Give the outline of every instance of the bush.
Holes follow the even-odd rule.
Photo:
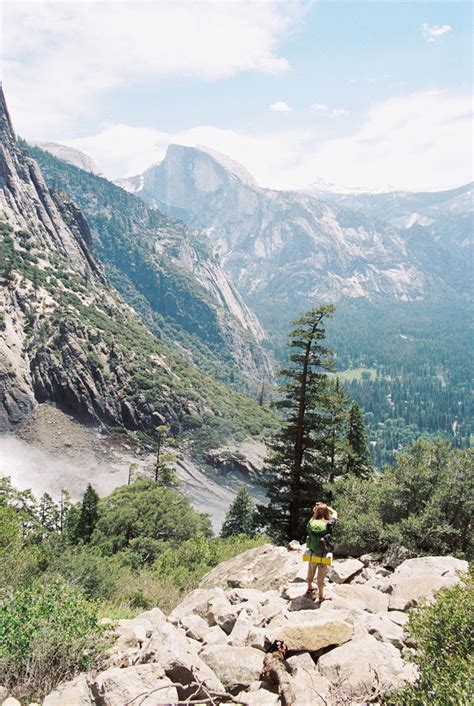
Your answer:
[[[263,535],[253,539],[245,535],[235,536],[227,539],[219,538],[209,538],[201,534],[184,542],[175,550],[167,550],[155,561],[154,568],[161,580],[167,580],[175,586],[182,590],[189,590],[196,587],[203,575],[221,562],[231,558],[251,548],[259,546],[269,540]]]
[[[17,589],[0,607],[0,681],[10,693],[15,693],[19,698],[38,699],[50,691],[60,682],[71,678],[78,672],[89,669],[97,663],[105,646],[105,636],[97,621],[97,607],[95,603],[88,601],[78,589],[70,586],[63,580],[58,579],[45,586],[37,584],[30,587]]]
[[[472,571],[464,585],[458,585],[440,592],[435,604],[419,606],[411,612],[408,629],[417,642],[417,651],[415,659],[420,671],[418,683],[406,687],[385,699],[384,703],[389,706],[467,706],[474,701],[472,675],[474,644],[474,575]]]
[[[458,557],[470,559],[474,556],[472,521],[474,514],[474,475],[472,471],[472,449],[460,450],[450,450],[448,443],[420,441],[415,443],[407,453],[399,454],[395,467],[385,469],[384,474],[375,474],[370,480],[363,480],[350,476],[336,483],[334,505],[339,513],[336,539],[345,547],[352,547],[360,551],[385,550],[394,545],[403,545],[418,554],[452,554]]]

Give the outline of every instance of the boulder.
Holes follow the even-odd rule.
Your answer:
[[[425,557],[419,557],[406,560],[400,565],[396,569],[391,579],[396,582],[397,578],[402,577],[410,577],[423,575],[444,577],[449,576],[457,576],[458,573],[467,573],[468,569],[468,562],[464,560],[459,559],[449,556],[429,556]]]
[[[347,619],[347,614],[342,611],[330,611],[307,610],[292,613],[288,616],[288,620],[279,626],[273,628],[268,635],[270,641],[277,639],[284,640],[290,650],[312,652],[331,646],[340,645],[351,639],[353,632],[353,626]]]
[[[377,690],[385,691],[398,688],[412,673],[411,669],[405,670],[405,665],[399,651],[392,645],[381,642],[370,636],[361,639],[353,640],[328,652],[320,657],[318,661],[318,671],[328,679],[349,698],[369,697]]]
[[[249,647],[238,647],[226,645],[212,645],[203,649],[200,654],[201,657],[211,670],[213,670],[224,686],[226,690],[241,690],[246,688],[253,682],[259,678],[263,665],[264,653],[260,650]]]
[[[404,627],[407,625],[409,618],[407,614],[401,611],[389,611],[387,615],[388,618],[399,626]]]
[[[162,668],[155,664],[145,664],[121,669],[116,667],[107,670],[98,675],[93,684],[92,688],[95,696],[102,706],[122,706],[141,697],[140,702],[141,706],[155,706],[160,703],[165,704],[176,703],[179,699],[177,690],[170,680],[164,674]]]
[[[393,574],[385,579],[387,591],[391,593],[389,603],[389,610],[405,611],[418,603],[423,599],[431,601],[441,589],[448,588],[459,581],[459,575],[468,572],[468,562],[452,557],[417,557],[405,561],[397,567]]]
[[[277,694],[264,688],[259,688],[259,689],[250,691],[240,692],[239,697],[248,706],[279,706],[281,702]]]
[[[201,579],[200,587],[204,589],[214,586],[237,588],[256,588],[264,591],[279,588],[293,578],[301,564],[301,557],[299,552],[291,552],[282,547],[267,544],[249,550],[235,557],[220,564]]]
[[[202,642],[206,634],[209,630],[209,625],[205,620],[198,615],[191,614],[180,619],[179,622],[179,626],[185,630],[187,636]]]
[[[219,597],[210,601],[206,618],[209,626],[218,625],[226,634],[230,634],[240,613],[244,608],[245,603],[231,605],[226,598],[225,600]]]
[[[281,597],[286,600],[292,600],[296,598],[304,596],[306,592],[307,587],[305,583],[290,582],[281,588]]]
[[[301,595],[296,597],[291,600],[288,606],[288,611],[290,612],[304,610],[315,610],[319,608],[319,604],[313,599],[305,595]]]
[[[43,706],[93,706],[95,702],[86,677],[85,675],[79,675],[75,679],[60,685],[43,700]]]
[[[341,598],[348,603],[351,607],[356,608],[374,613],[386,612],[388,608],[389,600],[387,595],[373,588],[364,585],[342,584],[333,587],[331,595]]]
[[[219,588],[213,588],[201,589],[199,588],[194,590],[186,596],[182,602],[177,605],[169,615],[168,620],[176,625],[179,623],[180,618],[187,616],[191,614],[195,614],[205,619],[207,615],[209,602],[220,596],[223,600],[227,601],[224,591]]]
[[[388,613],[383,615],[367,615],[363,620],[363,624],[369,634],[374,636],[378,640],[392,644],[395,647],[399,650],[403,650],[405,636],[403,628],[391,620]]]
[[[193,682],[198,681],[202,683],[204,687],[212,691],[222,692],[224,688],[217,677],[197,653],[200,643],[187,639],[182,631],[171,624],[167,623],[156,629],[148,642],[142,649],[140,653],[140,663],[152,663],[161,669],[166,676],[177,686],[180,699],[188,699],[191,695],[197,698],[204,698],[205,692],[202,688],[197,690],[189,685]]]
[[[209,628],[206,632],[203,637],[203,642],[205,645],[222,644],[227,644],[229,639],[228,635],[218,626],[216,625]]]
[[[331,684],[325,677],[321,675],[311,657],[307,652],[302,654],[293,656],[287,659],[286,663],[291,675],[291,682],[296,698],[296,704],[311,704],[311,706],[323,706],[329,703]]]
[[[266,629],[256,626],[244,609],[240,614],[228,639],[228,644],[235,646],[239,646],[243,647],[248,646],[263,650],[265,646]]]
[[[328,574],[328,579],[335,583],[341,584],[347,582],[364,568],[364,564],[357,559],[349,558],[351,559],[346,559],[336,560],[330,568]]]
[[[456,576],[448,576],[444,577],[424,575],[419,575],[412,578],[399,578],[392,586],[392,592],[389,599],[389,610],[398,611],[405,611],[418,604],[422,600],[433,602],[436,595],[441,589],[450,587],[459,582]]]
[[[9,696],[11,697],[7,697],[5,701],[4,699],[2,706],[21,706],[21,704],[16,698]]]

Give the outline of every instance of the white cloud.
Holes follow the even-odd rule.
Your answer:
[[[472,180],[471,153],[471,101],[469,96],[458,96],[439,91],[430,91],[392,98],[372,106],[361,126],[345,137],[320,141],[318,128],[280,130],[261,134],[220,128],[215,126],[199,126],[185,131],[170,133],[122,125],[110,126],[100,133],[91,137],[66,141],[70,145],[88,153],[109,176],[115,177],[136,174],[164,156],[168,144],[175,143],[192,146],[203,144],[226,154],[245,165],[260,184],[277,188],[288,188],[307,185],[320,176],[330,182],[351,186],[379,187],[389,183],[412,190],[433,190],[454,187]]]
[[[426,41],[431,43],[436,42],[439,38],[452,30],[451,26],[447,24],[435,26],[431,26],[427,23],[424,23],[421,28],[423,37]]]
[[[290,112],[292,109],[286,102],[282,101],[276,101],[269,106],[269,110],[273,112]]]
[[[279,43],[305,12],[303,0],[282,3],[277,0],[265,2],[211,0],[202,2],[148,0],[83,2],[79,0],[67,2],[14,2],[7,0],[2,3],[3,26],[2,39],[2,72],[10,106],[20,134],[31,134],[33,127],[37,136],[73,125],[93,109],[95,100],[109,90],[141,81],[176,76],[222,79],[243,71],[278,74],[289,70],[288,60],[279,53]]]
[[[349,111],[343,108],[331,108],[328,104],[324,103],[315,103],[310,106],[310,111],[317,114],[320,113],[327,114],[327,115],[331,114],[337,117],[340,116],[344,116],[349,114]]]

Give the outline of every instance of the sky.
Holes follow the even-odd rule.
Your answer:
[[[168,0],[87,2],[80,0],[43,1],[1,0],[0,75],[17,133],[26,139],[56,142],[80,149],[90,155],[109,179],[137,174],[164,157],[168,144],[203,145],[224,153],[243,164],[263,187],[302,188],[320,179],[339,185],[376,189],[390,186],[412,190],[450,189],[472,180],[472,6],[470,2],[426,0],[389,1],[329,0]]]

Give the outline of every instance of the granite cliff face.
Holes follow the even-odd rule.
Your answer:
[[[92,159],[90,156],[78,150],[62,144],[47,142],[36,142],[35,140],[32,144],[60,159],[69,163],[83,170],[99,176],[103,176],[102,172]]]
[[[330,194],[309,195],[299,192],[286,192],[260,188],[226,168],[223,163],[205,151],[171,144],[164,160],[139,176],[121,181],[123,187],[133,191],[151,205],[183,218],[190,225],[204,229],[232,280],[248,299],[260,307],[268,302],[303,302],[329,300],[336,301],[344,297],[387,298],[404,301],[421,299],[435,291],[444,292],[451,287],[453,278],[446,277],[441,266],[442,256],[440,251],[436,262],[424,255],[426,248],[401,225],[397,216],[403,215],[398,204],[387,219],[385,207],[370,211],[363,206],[353,207],[360,195],[338,200]],[[425,239],[432,240],[433,234],[424,230]],[[379,197],[394,198],[389,193]]]
[[[61,189],[81,207],[91,227],[95,250],[104,265],[108,276],[129,304],[135,308],[152,331],[182,349],[194,362],[224,381],[241,382],[241,387],[253,390],[254,382],[270,376],[270,367],[260,344],[265,336],[257,318],[249,309],[212,252],[207,237],[186,227],[183,222],[148,207],[139,199],[111,183],[52,157],[43,151],[34,148],[30,151],[38,161],[47,181],[57,189]]]
[[[21,423],[39,402],[51,402],[85,422],[103,422],[109,425],[148,430],[163,422],[169,423],[175,433],[204,425],[209,429],[224,424],[226,435],[245,428],[248,419],[261,426],[268,416],[252,401],[235,393],[202,372],[149,331],[109,283],[92,250],[92,235],[81,211],[66,196],[52,192],[46,184],[37,163],[28,156],[16,139],[3,94],[0,90],[0,309],[3,314],[0,323],[0,430],[10,429]]]

